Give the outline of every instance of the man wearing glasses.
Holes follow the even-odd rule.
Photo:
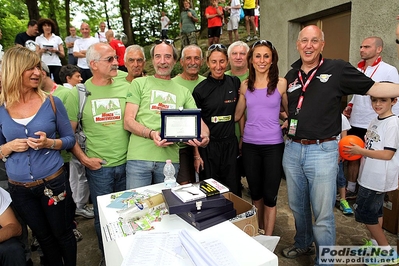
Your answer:
[[[86,57],[90,68],[93,74],[93,78],[85,82],[85,86],[90,93],[84,106],[82,117],[82,126],[87,138],[86,143],[87,148],[84,152],[79,145],[75,145],[72,151],[75,156],[86,168],[86,174],[88,181],[90,190],[90,194],[93,204],[95,217],[95,227],[99,243],[100,250],[103,248],[101,234],[99,216],[97,202],[97,196],[108,194],[114,192],[121,191],[126,189],[126,157],[129,138],[129,132],[125,131],[123,127],[123,120],[126,102],[126,97],[129,84],[120,79],[114,79],[118,74],[118,57],[112,47],[105,43],[96,43],[89,47],[86,53]],[[79,106],[78,94],[77,90],[72,90],[70,95],[67,100],[66,106],[71,124],[74,130],[76,129]]]
[[[100,41],[96,38],[90,36],[90,27],[87,23],[83,22],[81,25],[80,29],[82,36],[82,38],[75,40],[74,46],[73,49],[73,56],[77,58],[78,58],[77,63],[77,65],[80,69],[80,71],[82,79],[82,83],[83,83],[92,76],[89,66],[86,60],[86,52],[89,47],[93,44],[98,42]]]
[[[316,25],[310,25],[300,31],[296,45],[300,55],[300,59],[292,64],[292,69],[286,74],[289,114],[288,119],[289,125],[283,160],[283,166],[287,181],[288,197],[289,205],[294,214],[296,233],[293,245],[284,249],[283,256],[294,259],[302,255],[310,255],[315,253],[313,241],[316,245],[316,252],[315,265],[320,265],[318,252],[320,246],[335,246],[335,223],[333,210],[336,196],[336,184],[338,157],[338,144],[336,137],[341,131],[341,97],[350,94],[366,94],[377,97],[398,97],[399,85],[390,83],[377,83],[359,71],[347,62],[340,60],[324,59],[321,54],[325,45],[323,32]],[[312,217],[313,211],[314,223]]]
[[[160,109],[195,109],[196,105],[190,92],[187,88],[180,85],[171,79],[171,73],[178,57],[178,52],[171,40],[163,40],[157,41],[150,51],[152,61],[155,71],[154,75],[133,80],[128,92],[124,123],[125,129],[131,132],[127,157],[127,189],[142,187],[156,183],[160,183],[164,181],[163,168],[166,160],[170,159],[175,167],[177,173],[179,169],[179,146],[174,142],[168,142],[160,137],[161,123]],[[195,146],[206,146],[209,141],[209,130],[205,124],[201,122],[201,135],[202,141],[194,140],[189,140],[189,144]]]
[[[144,68],[146,60],[144,50],[141,46],[137,45],[131,45],[126,48],[124,56],[125,67],[126,67],[128,74],[126,77],[126,82],[127,80],[130,84],[135,78],[145,76],[144,72]]]

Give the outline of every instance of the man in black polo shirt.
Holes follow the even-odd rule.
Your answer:
[[[30,20],[28,23],[26,32],[22,32],[17,34],[15,40],[15,44],[18,45],[25,46],[25,45],[28,40],[35,41],[36,37],[39,33],[38,30],[37,21],[35,20]]]
[[[295,219],[296,234],[294,238],[295,244],[283,250],[283,256],[290,258],[295,258],[301,255],[309,255],[315,252],[311,243],[315,242],[317,250],[322,246],[335,246],[335,223],[333,209],[335,201],[338,152],[338,144],[336,137],[341,131],[341,114],[340,105],[342,96],[352,94],[367,94],[377,97],[397,97],[399,93],[399,84],[376,83],[348,63],[341,60],[324,59],[321,54],[324,47],[324,33],[316,26],[312,25],[304,28],[299,34],[297,42],[297,48],[301,58],[293,64],[291,69],[286,76],[288,86],[287,90],[289,105],[289,122],[288,137],[284,151],[283,164],[287,182],[289,204]],[[319,265],[318,251],[314,265]],[[314,224],[312,224],[312,210],[314,217]]]

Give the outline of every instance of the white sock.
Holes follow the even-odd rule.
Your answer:
[[[372,238],[369,240],[372,242],[373,246],[378,246],[378,242],[374,239]]]
[[[348,181],[347,188],[348,191],[355,192],[356,188],[356,184],[358,183],[354,182]]]

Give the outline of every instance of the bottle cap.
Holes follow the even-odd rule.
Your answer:
[[[165,161],[167,162],[165,163],[172,163],[170,159]]]

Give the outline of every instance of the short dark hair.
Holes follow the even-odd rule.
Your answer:
[[[69,64],[62,66],[59,72],[59,77],[62,83],[67,83],[67,77],[71,77],[77,72],[81,73],[80,72],[80,68],[75,65]]]
[[[29,21],[27,25],[29,27],[30,26],[34,26],[38,24],[37,20],[32,19],[32,20]]]
[[[50,25],[51,27],[51,33],[54,33],[55,31],[56,26],[53,20],[46,18],[42,18],[37,22],[38,28],[38,30],[40,34],[43,34],[43,25],[46,24]]]

